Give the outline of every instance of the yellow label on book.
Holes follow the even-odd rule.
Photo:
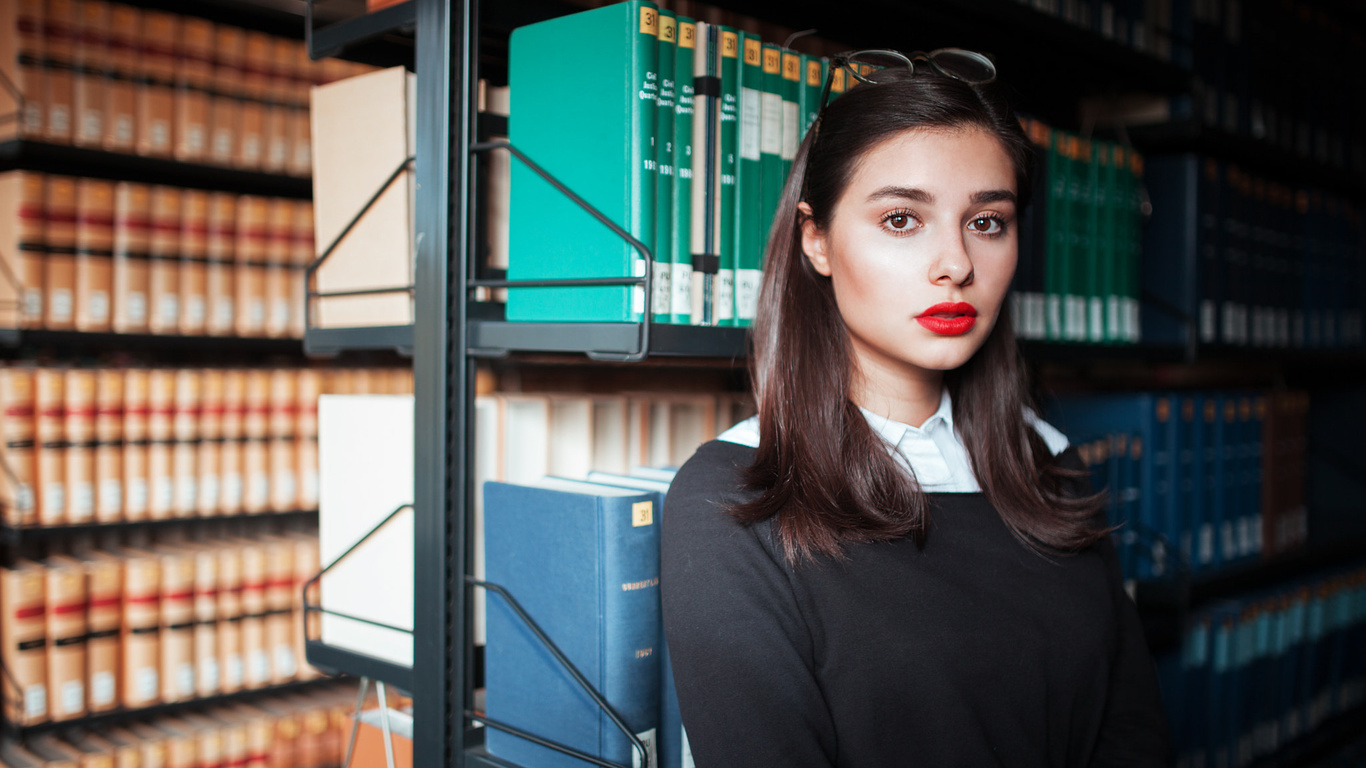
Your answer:
[[[696,28],[694,23],[682,22],[678,24],[678,44],[681,48],[690,49],[695,49],[695,44]]]
[[[836,66],[832,64],[834,68],[831,83],[831,91],[835,93],[842,93],[845,89],[845,71],[843,66]]]
[[[759,66],[762,62],[762,46],[760,41],[756,38],[747,38],[745,41],[744,64],[752,66]]]
[[[822,85],[821,68],[821,61],[813,59],[807,62],[807,70],[806,81],[809,86],[817,87]]]
[[[767,74],[778,74],[781,69],[780,51],[774,48],[770,48],[763,51],[763,71]]]
[[[723,58],[736,58],[738,55],[738,49],[739,45],[737,33],[723,31],[721,34],[721,46]]]
[[[653,519],[653,506],[651,501],[644,501],[633,504],[632,509],[632,523],[633,527],[640,527],[652,525]]]
[[[653,8],[644,7],[641,9],[640,26],[640,33],[647,34],[653,36],[658,36],[658,14],[657,10]]]
[[[782,55],[782,66],[783,76],[785,80],[796,81],[800,81],[800,57],[793,53],[784,52]]]
[[[668,16],[660,16],[659,33],[659,39],[664,42],[669,43],[676,43],[677,25],[676,18]]]
[[[1164,423],[1169,420],[1171,413],[1171,406],[1168,398],[1159,398],[1156,404],[1156,417],[1159,423]]]

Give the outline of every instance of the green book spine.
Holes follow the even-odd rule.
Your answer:
[[[669,323],[686,324],[691,322],[692,284],[691,243],[693,207],[693,184],[694,80],[695,53],[698,45],[697,28],[693,20],[686,17],[677,17],[677,39],[675,64],[676,100],[674,116],[674,172],[670,259],[672,269]]]
[[[512,32],[509,51],[510,141],[526,155],[649,248],[655,245],[656,158],[650,150],[658,111],[658,10],[652,2],[632,0],[519,28]],[[508,271],[511,280],[644,276],[645,262],[634,249],[519,162],[512,163]],[[507,318],[514,321],[637,322],[644,318],[645,293],[640,287],[515,288],[508,292]]]
[[[1128,153],[1129,173],[1125,175],[1128,189],[1126,218],[1128,222],[1125,239],[1122,245],[1124,250],[1125,284],[1123,295],[1123,312],[1125,336],[1130,343],[1140,342],[1140,303],[1139,299],[1142,249],[1141,238],[1145,202],[1143,198],[1142,178],[1143,174],[1143,160],[1141,155],[1131,151]]]
[[[783,185],[779,186],[779,197],[789,175],[803,133],[801,115],[802,76],[801,55],[784,49],[781,53],[783,113],[781,159]]]
[[[1108,147],[1108,161],[1103,168],[1104,175],[1102,182],[1105,192],[1101,229],[1101,235],[1105,241],[1107,266],[1104,285],[1105,340],[1110,343],[1122,343],[1127,341],[1121,321],[1121,299],[1124,282],[1121,250],[1126,242],[1122,239],[1124,232],[1121,223],[1124,205],[1121,197],[1123,190],[1120,180],[1126,160],[1125,150],[1120,144],[1110,143]]]
[[[1050,180],[1047,225],[1047,248],[1045,276],[1045,290],[1047,339],[1058,342],[1065,339],[1063,321],[1063,298],[1066,292],[1064,267],[1069,252],[1070,206],[1066,205],[1070,172],[1066,165],[1065,153],[1071,137],[1063,131],[1054,129],[1047,158],[1048,176]]]
[[[764,219],[763,174],[762,154],[764,93],[763,44],[758,37],[748,33],[741,33],[742,59],[739,78],[740,90],[739,98],[740,116],[736,178],[737,191],[735,212],[736,226],[734,251],[736,255],[736,269],[759,263],[763,240],[762,228]]]
[[[761,263],[761,254],[766,243],[768,227],[774,216],[781,193],[783,178],[782,148],[783,140],[783,114],[784,110],[781,48],[771,43],[764,43],[762,47],[763,67],[763,87],[761,113],[761,156],[763,184],[762,197],[763,201],[758,252],[760,256],[756,264]]]
[[[1086,277],[1091,266],[1088,230],[1090,143],[1074,135],[1070,141],[1068,163],[1070,170],[1070,182],[1068,187],[1069,203],[1071,210],[1071,231],[1065,282],[1067,292],[1064,302],[1064,319],[1066,339],[1070,341],[1083,342],[1087,340],[1086,317]]]
[[[714,325],[734,325],[734,306],[736,253],[735,246],[739,222],[736,217],[737,196],[741,193],[738,184],[739,148],[742,130],[740,34],[736,29],[722,26],[719,31],[720,52],[719,69],[721,96],[716,176],[719,184],[715,216],[719,223],[713,252],[719,255],[719,263],[714,296]]]
[[[1104,179],[1105,168],[1109,165],[1108,143],[1094,139],[1088,142],[1090,151],[1088,188],[1090,193],[1088,199],[1086,237],[1090,245],[1086,250],[1088,267],[1085,271],[1086,293],[1086,339],[1093,343],[1105,342],[1104,306],[1107,293],[1106,274],[1111,270],[1110,261],[1109,234],[1101,228],[1106,202]]]
[[[671,11],[661,10],[657,27],[659,88],[657,104],[658,110],[654,140],[657,164],[657,183],[655,207],[655,234],[652,315],[654,321],[666,323],[671,321],[673,241],[672,229],[674,205],[674,146],[675,112],[677,94],[675,72],[677,41],[677,18]]]
[[[814,122],[820,108],[819,102],[827,65],[823,59],[802,53],[801,60],[802,81],[799,96],[799,109],[801,117],[798,146]]]

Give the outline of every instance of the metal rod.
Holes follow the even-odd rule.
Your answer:
[[[303,602],[307,611],[310,606],[308,599],[308,591],[324,574],[348,556],[402,511],[413,508],[413,504],[404,504],[395,509],[343,552],[324,567],[304,584],[302,588]]]
[[[360,680],[359,691],[354,711],[353,722],[342,768],[350,768],[355,745],[357,738],[364,702],[368,689],[370,678],[362,676]]]
[[[629,768],[631,767],[599,758],[576,749],[550,740],[503,722],[491,719],[471,710],[466,712],[466,716],[485,725],[517,736],[538,745],[569,755],[604,768]]]
[[[585,278],[534,280],[517,281],[505,280],[472,280],[467,283],[469,288],[506,288],[510,287],[523,288],[601,286],[634,286],[643,285],[646,279],[642,277],[614,277],[612,278]]]
[[[413,630],[409,628],[399,627],[374,620],[356,616],[321,607],[314,604],[305,604],[304,608],[307,613],[319,613],[338,617],[367,624],[373,626],[412,635]]]
[[[385,683],[377,680],[377,688],[381,725],[386,761],[386,768],[395,768],[395,763],[387,700]]]
[[[347,291],[327,292],[316,292],[310,291],[306,293],[307,298],[324,298],[371,295],[398,293],[405,293],[412,294],[415,289],[413,285],[385,288],[361,289]]]

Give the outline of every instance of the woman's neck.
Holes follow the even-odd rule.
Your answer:
[[[943,388],[943,372],[927,371],[929,376],[912,378],[862,375],[856,372],[851,396],[855,404],[876,414],[907,425],[919,427],[939,409]]]

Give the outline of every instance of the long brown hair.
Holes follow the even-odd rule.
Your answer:
[[[757,317],[753,329],[752,380],[759,409],[760,442],[754,463],[746,469],[747,484],[760,496],[730,510],[747,523],[772,518],[787,560],[793,565],[822,555],[842,559],[846,545],[910,537],[923,546],[929,526],[929,502],[912,475],[898,464],[850,398],[855,366],[848,335],[829,279],[816,272],[802,252],[800,201],[810,204],[815,224],[823,230],[864,155],[887,138],[908,130],[979,128],[998,138],[1015,167],[1016,190],[1021,206],[1027,203],[1032,157],[1028,140],[995,85],[972,86],[944,76],[883,70],[877,83],[859,85],[832,102],[801,144],[771,228]],[[968,363],[944,375],[952,399],[954,420],[984,494],[1018,538],[1037,550],[1054,553],[1074,552],[1096,542],[1105,532],[1093,523],[1100,499],[1069,494],[1064,485],[1084,473],[1060,467],[1040,436],[1026,423],[1027,385],[1008,311],[1001,312],[992,332]]]

